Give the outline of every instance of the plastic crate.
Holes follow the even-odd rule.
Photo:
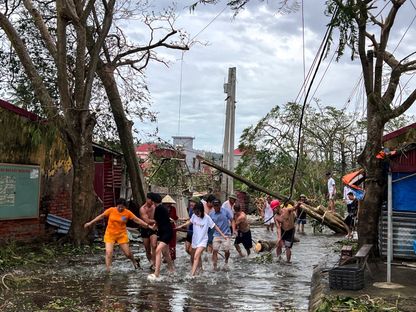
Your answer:
[[[364,267],[359,268],[355,265],[346,265],[340,266],[334,268],[329,271],[329,285],[331,289],[348,290],[359,290],[364,288]]]

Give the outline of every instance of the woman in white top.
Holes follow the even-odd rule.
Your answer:
[[[209,215],[204,214],[204,207],[202,203],[197,203],[194,208],[192,218],[185,223],[177,227],[177,229],[188,226],[191,222],[193,225],[192,246],[193,254],[193,262],[191,274],[195,277],[197,269],[201,266],[201,258],[202,254],[206,247],[208,242],[208,230],[214,228],[226,239],[226,237],[223,233],[219,228],[213,221]]]
[[[268,196],[265,202],[264,211],[264,223],[266,226],[268,232],[269,230],[273,232],[274,224],[275,222],[273,217],[274,215],[273,209],[271,208],[270,203],[272,199],[272,198]]]

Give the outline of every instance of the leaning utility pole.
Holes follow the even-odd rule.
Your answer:
[[[228,82],[224,84],[224,91],[227,95],[226,100],[226,107],[225,130],[224,136],[223,155],[223,167],[231,171],[235,170],[234,169],[234,148],[235,126],[235,109],[236,83],[236,67],[229,68],[228,75]],[[222,178],[222,193],[226,197],[233,193],[233,178],[223,173]]]

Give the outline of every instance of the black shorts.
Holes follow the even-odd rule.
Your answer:
[[[285,247],[292,248],[294,239],[295,230],[294,228],[283,232],[281,240],[282,239],[285,243]]]
[[[249,249],[252,248],[252,239],[251,232],[250,230],[246,232],[244,232],[238,231],[237,236],[235,240],[234,245],[238,245],[238,244],[242,243],[245,249]]]
[[[344,223],[347,224],[349,227],[353,227],[354,225],[354,216],[350,215],[349,215],[345,218]]]
[[[165,232],[159,232],[158,241],[164,242],[164,243],[168,245],[170,241],[171,241],[173,236],[173,232],[171,231],[167,231]]]
[[[212,245],[214,236],[215,229],[214,228],[210,228],[208,231],[208,243],[206,244],[211,245]]]
[[[156,231],[153,230],[148,228],[140,228],[141,236],[143,238],[150,238],[150,236],[155,235],[157,235]]]
[[[190,243],[192,243],[192,236],[193,234],[188,232],[186,237],[186,241]]]

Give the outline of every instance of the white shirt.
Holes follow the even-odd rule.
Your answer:
[[[335,193],[335,181],[331,176],[328,180],[327,187],[328,185],[328,191],[329,195],[334,195]]]
[[[232,207],[228,199],[227,201],[226,201],[222,204],[221,208],[223,208],[229,211],[233,219],[234,215],[234,212]]]
[[[204,216],[202,219],[194,214],[193,214],[190,220],[192,222],[193,226],[192,244],[192,248],[202,247],[206,248],[208,241],[208,229],[210,228],[214,228],[215,224],[209,215],[204,214]]]
[[[347,186],[344,186],[343,195],[344,202],[347,204],[349,204],[353,201],[351,200],[350,200],[347,194],[350,192],[351,192],[351,188]]]

